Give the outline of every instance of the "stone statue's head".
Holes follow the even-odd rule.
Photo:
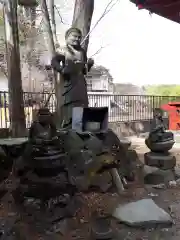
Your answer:
[[[160,108],[155,108],[153,114],[155,118],[162,118],[163,114],[163,110]]]
[[[73,28],[71,28],[66,31],[65,38],[67,44],[73,46],[73,47],[77,47],[80,46],[82,38],[82,33],[80,29],[72,27]]]

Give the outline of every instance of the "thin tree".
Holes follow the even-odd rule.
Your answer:
[[[49,14],[46,0],[41,0],[41,8],[43,15],[44,20],[46,27],[47,32],[49,40],[49,49],[50,57],[52,58],[55,54],[56,49],[55,46],[52,29],[51,26],[50,20],[50,16]],[[61,101],[62,95],[60,85],[60,76],[56,76],[58,75],[53,71],[54,83],[55,88],[56,102],[56,114],[57,120],[56,118],[57,123],[60,123],[61,121]],[[49,102],[49,98],[48,97],[47,103]],[[49,97],[51,97],[51,94],[49,94]],[[58,127],[60,127],[59,125]]]
[[[57,35],[56,31],[56,27],[55,14],[55,5],[54,0],[50,0],[49,2],[50,16],[51,20],[51,24],[53,36],[54,41],[57,46],[58,43]]]
[[[6,53],[7,62],[8,76],[9,98],[9,109],[11,126],[12,136],[15,137],[20,137],[24,136],[26,132],[25,115],[24,111],[23,94],[22,86],[21,71],[19,44],[18,24],[17,15],[17,0],[7,0],[4,4],[4,15],[5,29],[6,45],[7,55]]]

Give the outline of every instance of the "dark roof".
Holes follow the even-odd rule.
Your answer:
[[[180,23],[180,1],[178,0],[129,0],[132,2],[136,4],[140,9],[144,9],[148,10],[152,13],[154,13],[163,17],[169,19],[178,23]]]

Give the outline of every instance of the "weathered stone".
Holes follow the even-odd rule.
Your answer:
[[[156,189],[166,189],[166,185],[162,183],[162,184],[153,185],[152,187]]]
[[[177,183],[174,179],[173,181],[169,181],[168,185],[169,185],[170,188],[175,188],[177,185]]]
[[[84,142],[82,138],[77,134],[77,132],[72,130],[71,132],[71,130],[67,132],[64,137],[64,148],[66,152],[71,151],[69,150],[77,151],[84,148]]]
[[[169,139],[166,141],[155,142],[151,142],[151,141],[149,138],[145,140],[145,142],[147,146],[151,151],[155,152],[164,153],[162,152],[167,152],[172,149],[172,148],[174,144],[175,143],[173,139]]]
[[[176,160],[175,156],[171,155],[173,154],[167,153],[161,153],[147,152],[149,153],[145,153],[144,158],[145,164],[151,166],[157,167],[164,170],[171,169],[173,169],[174,168],[176,164]]]
[[[101,217],[97,217],[97,218],[92,219],[91,230],[91,237],[94,239],[111,239],[113,237],[114,233],[111,227],[111,224],[110,219],[105,218]]]
[[[106,192],[112,185],[112,178],[109,172],[104,172],[104,173],[96,175],[93,179],[91,183],[91,185],[99,188],[102,192]]]
[[[174,172],[171,170],[164,170],[158,169],[158,170],[145,176],[144,180],[145,184],[152,184],[154,185],[163,183],[168,184],[169,181],[171,181],[175,180]]]
[[[159,169],[157,167],[147,166],[149,165],[144,165],[143,170],[144,177],[147,175],[151,174],[157,171]]]
[[[59,221],[55,223],[54,223],[50,230],[49,229],[48,234],[60,233],[60,234],[64,236],[66,233],[67,235],[68,229],[68,223],[67,219],[64,219]]]
[[[113,214],[113,216],[119,220],[119,221],[124,223],[130,226],[137,227],[146,227],[150,228],[158,226],[156,225],[168,226],[172,224],[172,220],[169,214],[162,209],[157,206],[152,199],[144,199],[136,202],[129,203],[124,205],[119,205],[115,210]]]
[[[2,148],[1,146],[0,148],[0,159],[4,157],[6,157],[6,155],[3,149]]]
[[[167,152],[171,149],[175,142],[174,141],[174,136],[172,132],[167,132],[166,129],[163,119],[163,115],[162,110],[163,109],[157,108],[154,109],[154,114],[153,119],[151,123],[151,130],[149,134],[148,138],[146,138],[145,142],[148,148],[153,152],[163,152],[161,153]]]
[[[89,150],[94,151],[92,152],[98,155],[102,153],[103,151],[103,144],[101,140],[99,139],[94,135],[95,136],[91,135],[87,135],[89,136],[84,137],[84,140],[85,148]]]
[[[8,239],[6,240],[15,240],[16,238],[15,239],[13,235],[15,223],[19,220],[17,215],[14,215],[16,216],[5,218],[0,218],[0,239],[4,240]]]
[[[66,213],[67,216],[69,217],[73,217],[82,206],[82,201],[80,197],[76,196],[74,196],[66,207],[65,209]]]
[[[180,179],[180,167],[176,167],[174,168],[175,174],[176,179]]]

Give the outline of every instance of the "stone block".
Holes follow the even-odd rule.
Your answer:
[[[149,152],[144,154],[144,161],[146,165],[150,166],[157,167],[163,170],[173,169],[176,165],[176,160],[175,156],[174,156],[170,153],[159,153]]]
[[[144,178],[144,183],[146,184],[150,184],[154,185],[163,183],[167,184],[171,181],[174,181],[175,179],[174,171],[172,170],[163,170],[159,169],[156,171],[146,175]]]
[[[113,216],[121,222],[122,222],[130,226],[137,227],[148,227],[146,228],[157,227],[158,224],[159,225],[167,226],[172,224],[172,219],[168,213],[163,210],[163,209],[158,207],[152,199],[144,199],[138,201],[129,203],[124,205],[119,205],[115,210],[113,214]]]

